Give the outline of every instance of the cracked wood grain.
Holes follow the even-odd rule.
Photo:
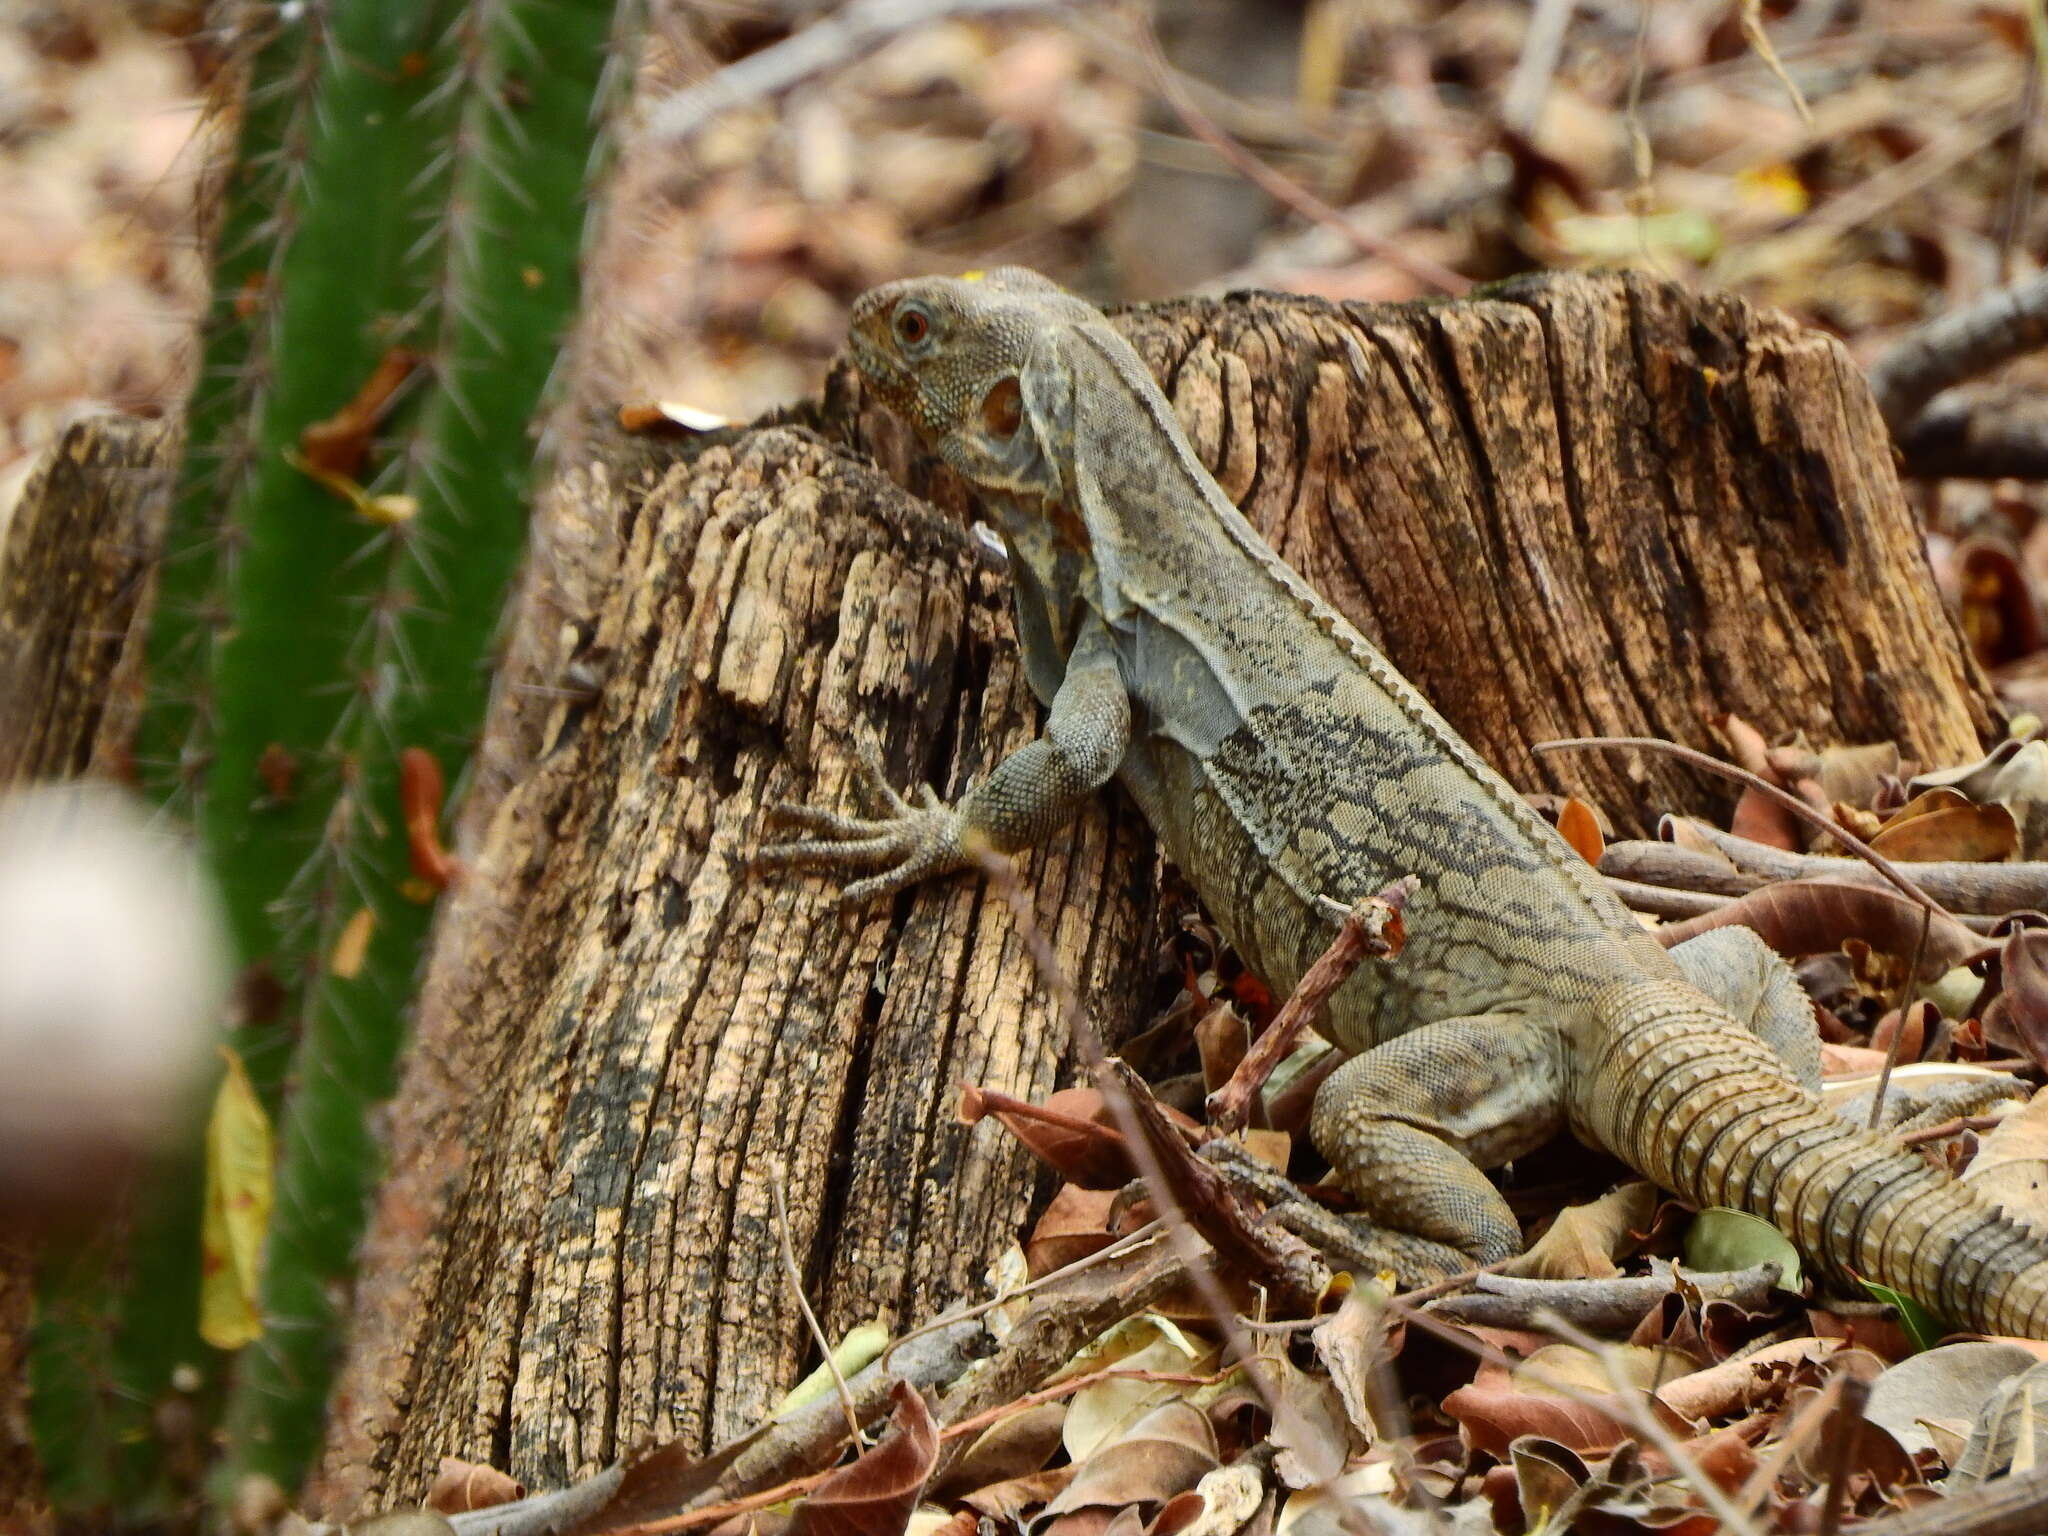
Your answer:
[[[1253,293],[1130,310],[1116,323],[1163,378],[1202,458],[1279,552],[1385,651],[1486,758],[1523,790],[1577,791],[1638,832],[1663,809],[1713,801],[1684,770],[1612,754],[1540,759],[1533,742],[1573,734],[1649,734],[1714,748],[1709,718],[1733,711],[1776,740],[1803,731],[1815,744],[1892,739],[1923,763],[1967,760],[1996,719],[1990,692],[1933,590],[1916,521],[1899,491],[1889,439],[1859,372],[1837,341],[1724,295],[1695,295],[1637,274],[1527,278],[1461,303],[1368,307]]]
[[[769,803],[846,795],[851,741],[873,732],[897,776],[955,788],[1031,737],[1037,720],[1010,644],[1003,591],[962,539],[873,473],[813,439],[770,429],[672,469],[650,493],[599,496],[587,509],[620,520],[614,580],[573,632],[580,662],[604,675],[590,703],[556,699],[538,757],[502,794],[435,944],[416,1049],[393,1121],[393,1177],[382,1192],[317,1500],[330,1509],[420,1496],[443,1453],[493,1461],[538,1488],[580,1476],[646,1440],[679,1436],[707,1447],[753,1424],[808,1367],[809,1343],[776,1258],[770,1180],[786,1164],[795,1244],[828,1333],[875,1317],[900,1326],[980,1290],[982,1270],[1028,1216],[1037,1174],[998,1129],[952,1123],[960,1080],[1040,1097],[1066,1078],[1067,1041],[1006,911],[967,879],[937,884],[901,905],[841,915],[829,879],[747,867]],[[1134,812],[1105,801],[1026,867],[1043,925],[1070,974],[1110,1017],[1128,1017],[1149,967],[1149,846]]]
[[[161,548],[175,470],[178,434],[171,423],[97,413],[73,423],[47,448],[12,510],[0,510],[0,784],[96,773],[125,779],[135,723],[142,649],[155,561]]]

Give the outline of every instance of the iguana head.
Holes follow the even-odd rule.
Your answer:
[[[885,406],[906,420],[925,442],[980,488],[1059,500],[1058,479],[1044,434],[1055,429],[1045,405],[1061,332],[1079,324],[1102,324],[1101,312],[1032,271],[1004,267],[965,278],[911,278],[874,288],[855,302],[848,343],[856,365]]]

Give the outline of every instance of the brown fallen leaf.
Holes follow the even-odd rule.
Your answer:
[[[1603,1393],[1578,1401],[1531,1392],[1513,1386],[1497,1368],[1482,1369],[1479,1379],[1444,1398],[1442,1408],[1457,1421],[1466,1447],[1504,1458],[1511,1443],[1525,1435],[1538,1435],[1583,1453],[1609,1450],[1632,1436],[1625,1410],[1615,1394]],[[1680,1426],[1681,1434],[1691,1426]]]
[[[957,1113],[961,1124],[972,1125],[992,1114],[1036,1156],[1055,1171],[1083,1189],[1118,1190],[1133,1177],[1133,1165],[1121,1133],[1106,1123],[1107,1113],[1101,1091],[1086,1086],[1059,1090],[1038,1105],[995,1090],[964,1084]]]
[[[326,473],[358,479],[378,422],[395,399],[397,391],[423,361],[421,355],[402,346],[387,349],[352,399],[331,417],[303,428],[298,441],[299,453],[307,462]]]
[[[428,1507],[444,1514],[452,1514],[487,1508],[525,1497],[527,1491],[524,1485],[500,1470],[453,1457],[443,1456],[425,1502]]]
[[[1889,955],[1910,958],[1919,942],[1923,908],[1894,891],[1830,880],[1780,881],[1760,888],[1706,914],[1660,927],[1656,935],[1667,948],[1715,928],[1737,924],[1755,929],[1773,949],[1790,958],[1832,952],[1854,937]],[[1929,980],[1981,955],[1989,944],[1950,917],[1934,916],[1929,920],[1922,971]]]
[[[413,875],[436,891],[447,888],[460,874],[459,862],[445,850],[440,839],[439,824],[446,783],[437,758],[424,748],[407,747],[400,756],[399,798],[408,844],[409,861]]]
[[[1028,1276],[1034,1280],[1099,1251],[1116,1240],[1107,1223],[1120,1191],[1086,1189],[1068,1182],[1058,1189],[1024,1244]]]
[[[2003,985],[1981,1014],[1987,1038],[2018,1049],[2038,1064],[2048,1064],[2048,929],[2018,928],[2006,937],[1998,953],[1998,975]]]
[[[1070,1484],[1044,1506],[1043,1519],[1090,1507],[1118,1509],[1134,1505],[1163,1504],[1174,1495],[1192,1487],[1219,1464],[1215,1432],[1208,1415],[1183,1398],[1172,1398],[1158,1405],[1126,1430],[1093,1449],[1079,1466]]]
[[[1551,1279],[1607,1278],[1621,1273],[1613,1260],[1631,1251],[1642,1234],[1648,1232],[1658,1199],[1654,1185],[1632,1180],[1592,1202],[1564,1209],[1535,1243],[1501,1270],[1512,1276]]]
[[[901,1380],[891,1390],[893,1431],[854,1462],[821,1481],[795,1508],[791,1527],[793,1536],[901,1536],[937,1459],[938,1432],[921,1394]]]
[[[1932,861],[1999,862],[2012,856],[2019,847],[2019,831],[2011,811],[2001,804],[1978,805],[1965,803],[1938,809],[1887,824],[1869,843],[1873,850],[1895,861],[1927,862]]]
[[[977,1490],[1028,1478],[1041,1472],[1062,1444],[1062,1430],[1067,1404],[1055,1401],[1026,1407],[989,1425],[960,1457],[934,1492],[942,1496],[956,1490]],[[1061,1479],[1058,1487],[1048,1487],[1036,1503],[1052,1496],[1066,1481]]]
[[[1022,1527],[1025,1513],[1043,1505],[1059,1494],[1072,1479],[1077,1469],[1070,1464],[1002,1480],[959,1495],[961,1502],[991,1519],[1008,1521]]]
[[[1597,817],[1591,807],[1575,795],[1567,798],[1558,815],[1557,830],[1564,840],[1590,864],[1597,868],[1605,847]]]
[[[1744,787],[1731,818],[1730,828],[1737,836],[1796,853],[1804,848],[1800,822],[1782,805],[1751,787]],[[1731,757],[1739,766],[1781,788],[1787,787],[1781,774],[1771,761],[1768,747],[1760,732],[1733,714],[1718,716],[1712,723],[1726,742]]]
[[[2008,1116],[1985,1134],[1974,1159],[1961,1176],[1986,1198],[2004,1206],[2009,1215],[2033,1225],[2048,1227],[2048,1088],[2036,1092],[2026,1105]]]

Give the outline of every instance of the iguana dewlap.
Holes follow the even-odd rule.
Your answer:
[[[1202,467],[1142,361],[1096,309],[1032,273],[1008,268],[975,280],[910,280],[872,290],[855,306],[850,350],[873,391],[974,487],[1011,552],[1019,632],[1031,685],[1050,709],[1045,732],[952,806],[893,795],[875,819],[793,810],[813,835],[770,856],[883,866],[846,892],[854,901],[965,865],[974,844],[1011,852],[1041,839],[1116,774],[1247,962],[1280,992],[1290,989],[1333,936],[1324,900],[1349,905],[1406,873],[1419,876],[1398,959],[1365,965],[1331,999],[1325,1033],[1354,1055],[1317,1094],[1314,1139],[1377,1225],[1377,1252],[1407,1280],[1440,1275],[1517,1252],[1520,1229],[1483,1169],[1527,1153],[1563,1127],[1697,1205],[1734,1205],[1773,1221],[1829,1272],[1882,1280],[1971,1329],[2048,1338],[2048,1242],[1919,1159],[1822,1107],[1810,1010],[1788,972],[1744,929],[1665,952],[1594,873],[1364,639],[1271,551]]]

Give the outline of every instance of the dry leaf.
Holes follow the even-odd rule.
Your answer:
[[[1213,1346],[1198,1344],[1176,1326],[1156,1314],[1140,1314],[1111,1329],[1062,1370],[1065,1376],[1117,1366],[1132,1371],[1199,1374],[1209,1369],[1217,1352]],[[1087,1385],[1074,1395],[1063,1429],[1063,1441],[1070,1458],[1078,1463],[1168,1399],[1184,1397],[1192,1388],[1165,1382],[1113,1379]]]
[[[832,1473],[796,1506],[791,1525],[792,1536],[901,1536],[935,1463],[938,1449],[938,1434],[921,1394],[906,1382],[899,1381],[891,1388],[894,1430],[852,1464]]]
[[[1564,1209],[1536,1242],[1504,1268],[1504,1273],[1526,1277],[1556,1279],[1607,1278],[1620,1272],[1613,1260],[1632,1250],[1640,1235],[1648,1231],[1659,1197],[1653,1184],[1632,1180],[1593,1202]]]
[[[1918,945],[1924,908],[1891,890],[1827,880],[1779,881],[1755,890],[1707,914],[1658,928],[1657,937],[1668,948],[1714,928],[1740,924],[1756,930],[1778,953],[1790,957],[1829,953],[1853,937],[1904,962]],[[1949,917],[1932,916],[1928,928],[1922,972],[1931,979],[1978,956],[1989,943]]]
[[[2007,936],[1999,953],[2000,991],[1983,1012],[1982,1019],[1987,1038],[2017,1048],[2038,1064],[2048,1064],[2048,929],[2018,928]]]
[[[1120,1508],[1136,1504],[1157,1504],[1190,1487],[1218,1465],[1215,1433],[1207,1414],[1180,1397],[1159,1404],[1123,1431],[1106,1437],[1080,1462],[1074,1478],[1063,1491],[1046,1505],[1042,1518],[1090,1507]]]
[[[1575,795],[1567,798],[1558,815],[1557,830],[1564,840],[1590,864],[1597,868],[1605,847],[1597,817],[1590,806]]]
[[[1029,1278],[1036,1279],[1102,1250],[1116,1239],[1107,1226],[1112,1207],[1121,1196],[1118,1190],[1089,1190],[1068,1182],[1058,1189],[1024,1244]]]
[[[525,1497],[526,1486],[500,1470],[453,1457],[443,1456],[426,1500],[427,1507],[444,1514],[454,1514],[491,1507]]]
[[[387,349],[357,392],[334,416],[306,427],[299,436],[298,452],[309,465],[328,474],[356,480],[361,478],[361,470],[378,423],[403,383],[422,362],[421,355],[401,346]]]
[[[1948,861],[1995,862],[2010,858],[2019,846],[2018,827],[2010,810],[2000,804],[1978,805],[1964,803],[1908,817],[1909,804],[1870,841],[1871,849],[1894,861]],[[1930,794],[1953,793],[1932,790]]]
[[[270,1122],[238,1055],[224,1045],[220,1048],[227,1069],[214,1100],[205,1138],[205,1193],[202,1224],[200,1334],[209,1345],[226,1350],[240,1349],[262,1333],[259,1301],[265,1242],[273,1197],[272,1138]]]
[[[2048,1087],[2037,1091],[2024,1107],[2011,1114],[1985,1134],[1976,1155],[1961,1177],[1983,1197],[2004,1207],[2009,1215],[2048,1230]]]
[[[936,1492],[942,1494],[952,1490],[980,1489],[1025,1478],[1042,1471],[1055,1452],[1060,1450],[1067,1403],[1051,1402],[1031,1406],[1003,1417],[983,1430],[956,1462]]]

